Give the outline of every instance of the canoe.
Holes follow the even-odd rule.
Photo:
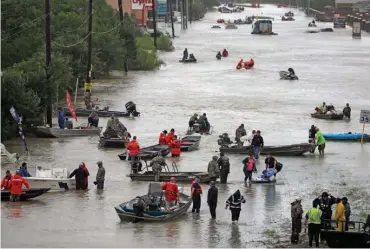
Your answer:
[[[195,178],[199,178],[200,182],[203,183],[209,183],[211,180],[210,176],[208,172],[171,172],[165,171],[167,172],[161,172],[159,179],[160,182],[169,182],[171,177],[176,177],[176,181],[178,182],[187,183],[191,183]],[[147,170],[142,173],[133,174],[133,173],[127,175],[127,177],[129,177],[134,181],[148,181],[152,182],[155,181],[154,175],[152,171]]]
[[[100,147],[111,148],[125,148],[125,140],[122,138],[106,138],[102,136],[101,136],[99,140],[99,145]]]
[[[287,80],[298,80],[298,77],[296,75],[292,76],[289,75],[289,72],[285,71],[281,71],[279,72],[280,78],[280,79]]]
[[[343,119],[343,115],[342,113],[336,114],[325,114],[317,113],[313,113],[312,112],[311,117],[320,119],[335,120],[341,120]]]
[[[72,129],[67,129],[53,128],[42,126],[39,126],[35,127],[34,132],[37,137],[48,138],[56,138],[69,137],[90,136],[99,136],[101,129],[101,128],[90,127],[87,129],[80,128],[80,127]]]
[[[124,111],[126,112],[116,111],[112,111],[90,109],[82,108],[76,108],[75,111],[76,115],[79,116],[89,116],[93,110],[94,111],[95,111],[99,117],[110,117],[113,115],[116,117],[130,117],[131,113],[131,112]],[[63,110],[66,116],[67,115],[68,116],[72,116],[72,115],[70,111],[67,107],[64,107]],[[140,116],[140,112],[132,112],[132,115],[135,117]]]
[[[163,192],[161,188],[161,184],[157,183],[150,183],[149,186],[148,194],[138,197],[130,201],[121,204],[115,207],[115,209],[121,221],[128,222],[132,222],[138,218],[142,221],[151,222],[171,220],[177,218],[186,213],[190,206],[192,202],[188,195],[182,194],[184,193],[179,193],[179,203],[178,207],[171,211],[165,211],[165,201]],[[136,216],[134,207],[138,200],[145,202],[144,206],[143,217]]]
[[[51,189],[49,188],[33,188],[29,190],[23,190],[21,196],[20,195],[20,200],[23,201],[33,198],[37,197],[49,191]],[[4,201],[9,201],[10,199],[10,192],[7,190],[1,190],[1,200]]]
[[[192,151],[198,149],[200,143],[201,137],[202,136],[186,136],[181,139],[181,151]]]
[[[150,160],[159,155],[163,156],[163,157],[167,156],[170,152],[170,149],[168,145],[158,144],[156,145],[147,147],[140,149],[140,153],[137,155],[143,160]],[[123,153],[118,155],[118,157],[122,160],[126,160],[127,155],[127,151]],[[131,160],[131,156],[127,159]]]
[[[323,135],[326,140],[339,141],[361,141],[362,134],[360,133],[323,133]],[[370,142],[370,137],[368,134],[364,133],[364,141]]]
[[[197,62],[196,58],[195,60],[187,59],[185,60],[179,60],[180,63],[196,63]]]
[[[300,156],[312,150],[314,145],[313,145],[309,143],[302,143],[300,144],[295,144],[280,146],[266,146],[262,149],[260,153],[261,155],[265,155],[269,154],[279,156]],[[220,147],[220,152],[231,154],[249,154],[250,150],[249,146],[247,147],[231,147],[233,148],[225,147]]]

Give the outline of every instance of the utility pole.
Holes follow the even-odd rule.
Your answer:
[[[50,66],[51,62],[51,32],[50,28],[51,24],[50,11],[50,4],[49,0],[45,0],[44,8],[45,14],[45,31],[46,53],[45,61],[46,79],[46,83],[48,87],[49,91],[47,99],[47,101],[46,120],[50,127],[52,127],[52,104],[53,106],[52,93],[53,89],[50,86],[50,74],[51,70]]]
[[[175,38],[174,28],[173,17],[172,1],[173,0],[167,0],[169,1],[170,17],[171,22],[172,34],[172,38]]]
[[[91,72],[91,67],[92,47],[92,11],[93,13],[92,4],[92,0],[89,0],[89,6],[88,13],[89,17],[88,30],[88,48],[87,65],[87,69],[85,87],[85,97],[88,96],[87,99],[88,101],[86,102],[85,100],[85,104],[90,104],[91,100],[91,91],[92,87],[91,80],[92,77]]]
[[[121,25],[122,25],[123,21],[123,11],[122,0],[118,0],[119,13]],[[127,60],[128,62],[127,55],[124,61],[124,71],[127,72],[128,72],[128,65]]]
[[[153,22],[154,36],[153,34],[154,38],[154,45],[156,49],[157,47],[157,34],[156,19],[156,0],[152,0],[152,8]]]
[[[189,11],[190,12],[188,16],[189,16],[190,19],[189,20],[191,25],[192,21],[192,10],[193,0],[190,0]]]

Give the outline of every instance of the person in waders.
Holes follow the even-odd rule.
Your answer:
[[[303,212],[301,202],[301,198],[297,197],[294,202],[291,203],[291,212],[292,224],[292,228],[291,243],[293,244],[297,244],[299,241],[299,234],[301,233],[302,227],[302,218]]]
[[[196,212],[197,213],[201,212],[200,211],[201,203],[201,194],[203,193],[201,185],[198,182],[196,178],[196,181],[192,186],[190,198],[191,198],[193,202],[192,213]]]
[[[237,190],[234,194],[230,196],[226,202],[226,206],[225,209],[229,208],[231,212],[232,218],[232,222],[234,223],[238,223],[239,218],[241,209],[241,204],[246,202],[244,198],[241,194],[239,190]]]
[[[230,165],[229,158],[227,156],[226,157],[222,151],[220,154],[220,157],[217,162],[220,168],[220,183],[222,184],[226,184],[227,182],[228,175],[230,172]]]
[[[209,207],[212,219],[216,219],[216,212],[218,197],[218,190],[216,186],[215,187],[216,183],[215,181],[211,181],[209,190],[208,191],[207,199],[207,203]]]

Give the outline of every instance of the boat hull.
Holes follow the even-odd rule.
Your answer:
[[[166,182],[170,181],[171,177],[176,177],[176,182],[191,183],[196,177],[198,177],[201,183],[209,183],[211,180],[210,175],[206,172],[162,172],[160,175],[159,182]],[[142,174],[132,174],[126,175],[129,177],[134,181],[147,181],[154,182],[155,178],[153,172],[148,171]]]
[[[186,136],[181,139],[182,143],[180,149],[181,147],[181,151],[191,151],[195,150],[199,148],[200,140],[201,140],[201,136]]]
[[[348,232],[333,230],[321,230],[321,235],[322,233],[325,237],[326,241],[329,248],[370,248],[370,235],[365,233],[366,232],[348,231]]]
[[[334,120],[342,120],[344,115],[342,114],[326,114],[314,113],[310,115],[312,116],[311,117],[319,119]]]
[[[26,179],[32,188],[43,189],[50,189],[49,192],[66,191],[64,190],[74,189],[76,188],[76,184],[75,179],[63,178],[65,179],[49,178],[28,177],[24,179]]]
[[[192,60],[188,59],[186,60],[179,60],[180,63],[195,63],[198,61],[196,60]]]
[[[45,127],[41,126],[37,126],[34,131],[34,132],[37,137],[46,138],[56,138],[69,137],[90,136],[97,136],[101,133],[99,128],[79,129],[64,129]]]
[[[165,157],[166,156],[170,153],[170,149],[168,145],[161,145],[160,144],[156,145],[147,147],[141,149],[139,154],[137,155],[143,160],[150,160],[157,156],[161,156]],[[118,157],[122,160],[126,160],[128,154],[126,153],[128,152],[125,152],[118,155]],[[131,157],[129,156],[128,160],[131,160]]]
[[[21,195],[20,198],[21,201],[25,201],[32,198],[35,198],[49,191],[51,189],[46,188],[36,189],[38,188],[33,188],[28,191],[29,190],[23,190]],[[1,190],[1,200],[4,201],[9,201],[10,199],[10,192],[6,190]]]
[[[312,150],[314,146],[315,145],[307,143],[303,143],[301,144],[295,144],[283,146],[266,146],[262,149],[260,153],[261,155],[265,155],[269,154],[279,156],[300,156]],[[221,152],[229,154],[249,154],[250,152],[250,147],[238,147],[234,148],[222,147],[221,146],[220,151]]]
[[[96,110],[94,109],[90,110],[83,108],[76,108],[75,111],[76,115],[79,116],[83,116],[87,117],[92,113],[90,112],[95,111],[99,117],[110,117],[113,115],[116,117],[130,117],[131,115],[129,112],[113,111]],[[70,111],[67,107],[64,107],[63,110],[65,114],[65,115],[69,116],[73,116],[72,115]],[[136,116],[140,116],[140,112],[136,112],[133,116],[138,117]]]
[[[100,147],[111,148],[125,148],[126,146],[124,140],[125,139],[117,138],[108,138],[100,137],[99,141],[99,145]]]
[[[362,134],[360,133],[350,133],[352,134],[344,133],[323,133],[323,135],[326,140],[333,141],[342,141],[353,142],[357,142],[361,141],[361,138]],[[370,142],[370,137],[368,134],[364,134],[364,136],[363,140],[366,142]]]

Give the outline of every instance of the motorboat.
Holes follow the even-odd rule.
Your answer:
[[[294,13],[290,11],[286,13],[285,14],[286,17],[290,17],[294,16]]]
[[[130,101],[125,104],[126,110],[127,111],[113,111],[109,110],[109,107],[104,107],[102,110],[100,107],[96,106],[96,107],[92,109],[81,108],[77,108],[76,107],[75,112],[77,116],[89,116],[93,110],[100,117],[110,117],[113,115],[116,117],[129,117],[131,116],[136,117],[140,116],[141,113],[136,110],[136,104],[135,104],[131,101]],[[63,110],[66,116],[72,116],[71,112],[68,107],[64,107]]]
[[[80,125],[80,126],[70,129],[64,128],[66,129],[62,129],[54,127],[41,126],[37,126],[34,128],[34,132],[37,137],[46,138],[58,138],[69,137],[90,136],[99,136],[99,135],[101,131],[101,127],[98,128],[94,127],[89,127],[85,124]]]
[[[316,27],[318,26],[314,23],[310,22],[308,25],[308,27]]]
[[[335,31],[331,28],[324,28],[319,30],[322,32],[333,32]]]
[[[140,153],[136,156],[138,156],[143,160],[150,160],[159,155],[164,157],[168,155],[170,153],[170,149],[168,145],[166,144],[159,144],[155,145],[143,148],[140,149]],[[120,154],[117,156],[121,159],[119,160],[127,160],[127,155],[128,157],[128,160],[131,160],[131,156],[128,156],[128,152],[128,151],[125,152]]]
[[[184,60],[179,60],[180,63],[196,63],[197,61],[198,60],[194,59],[189,58]]]
[[[210,129],[208,131],[200,127],[201,126],[197,123],[195,123],[193,127],[193,129],[188,128],[186,135],[193,135],[191,134],[197,133],[201,135],[211,135],[213,131],[213,126],[210,126]]]
[[[288,17],[283,16],[281,19],[281,21],[295,21],[295,19],[294,18],[290,16]]]
[[[59,191],[63,191],[71,189],[75,189],[76,187],[75,179],[68,178],[71,173],[65,168],[58,168],[44,169],[39,166],[36,169],[36,177],[25,177],[32,188],[43,189],[48,189],[52,192]]]
[[[105,138],[104,136],[101,136],[99,140],[99,145],[100,147],[109,148],[125,148],[126,146],[126,141],[124,138],[120,137]]]
[[[336,120],[342,120],[344,115],[342,114],[344,113],[326,113],[328,114],[320,113],[313,113],[312,112],[311,117],[319,119]]]
[[[8,152],[5,146],[1,143],[1,164],[13,164],[17,162],[18,162],[19,158],[20,158],[18,154],[16,153],[12,153]]]
[[[20,197],[20,201],[25,201],[32,198],[35,198],[49,191],[51,189],[47,188],[32,188],[29,190],[23,190],[21,195]],[[1,190],[1,200],[4,201],[9,201],[10,199],[10,192],[7,190]]]
[[[361,141],[362,135],[361,133],[353,133],[349,132],[347,133],[323,133],[323,135],[326,140],[335,141],[348,141],[357,142]],[[368,134],[364,133],[363,136],[363,141],[366,142],[370,142],[370,137]]]
[[[179,217],[187,212],[192,203],[192,201],[189,196],[179,192],[179,201],[177,205],[169,210],[166,210],[165,205],[165,200],[163,191],[160,183],[151,183],[150,182],[147,195],[139,196],[127,202],[125,202],[115,207],[115,209],[121,221],[126,222],[135,222],[142,221],[151,222],[171,220]]]
[[[279,72],[280,78],[280,79],[285,80],[298,80],[298,76],[294,75],[290,75],[290,73],[286,71],[281,71]]]
[[[201,136],[186,136],[181,139],[181,151],[191,151],[195,150],[199,148],[200,140],[201,140]]]
[[[262,150],[260,152],[261,155],[266,155],[268,154],[278,156],[300,156],[311,151],[312,150],[314,145],[310,143],[302,143],[300,144],[296,144],[277,146],[264,146]],[[226,154],[250,154],[251,151],[250,146],[244,147],[235,146],[229,147],[225,146],[220,147],[220,152],[222,152]]]

